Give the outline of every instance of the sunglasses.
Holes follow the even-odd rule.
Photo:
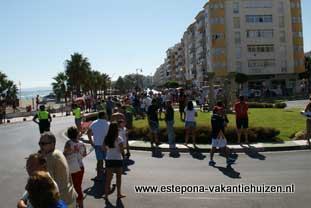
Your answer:
[[[40,146],[49,145],[47,144],[52,144],[52,142],[40,142],[38,143]]]

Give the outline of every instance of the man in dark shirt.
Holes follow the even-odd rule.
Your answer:
[[[173,109],[171,101],[170,100],[166,102],[165,120],[166,121],[168,137],[168,141],[170,149],[173,150],[175,149],[175,141],[174,124],[174,109]]]
[[[148,119],[148,123],[150,128],[151,134],[151,147],[153,147],[153,143],[156,142],[157,147],[159,144],[159,137],[158,139],[159,128],[158,111],[157,102],[154,98],[152,101],[152,103],[149,107],[147,113]]]
[[[228,166],[234,163],[234,159],[233,159],[227,156],[229,156],[229,150],[226,145],[227,145],[227,142],[224,135],[225,127],[225,122],[226,122],[225,118],[224,109],[222,105],[221,104],[217,104],[214,108],[213,110],[213,114],[211,118],[212,132],[211,136],[212,142],[212,148],[210,154],[210,160],[209,165],[213,166],[216,164],[213,159],[214,153],[218,147],[219,148],[221,152],[222,150],[226,157]]]

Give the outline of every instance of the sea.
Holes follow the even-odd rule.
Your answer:
[[[49,95],[51,93],[53,93],[53,90],[49,88],[30,88],[26,89],[22,89],[21,91],[21,95],[19,92],[18,97],[19,98],[21,97],[22,100],[31,100],[32,98],[36,98],[37,95],[42,98],[43,97]]]

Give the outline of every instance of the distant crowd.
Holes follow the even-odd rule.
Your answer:
[[[184,90],[162,93],[134,93],[124,96],[114,97],[110,96],[106,99],[94,102],[92,107],[85,102],[78,101],[72,104],[72,110],[75,126],[67,128],[67,135],[69,139],[62,150],[55,149],[56,139],[50,129],[52,117],[42,104],[33,119],[38,125],[41,136],[38,143],[39,151],[28,156],[26,166],[29,177],[24,195],[18,202],[18,208],[32,207],[36,208],[49,207],[84,207],[82,185],[84,170],[83,158],[89,154],[94,149],[97,162],[96,167],[97,173],[93,180],[105,180],[104,197],[107,201],[109,196],[113,193],[116,187],[118,200],[126,196],[121,191],[122,175],[125,163],[131,156],[128,138],[127,130],[133,127],[133,119],[146,119],[150,130],[150,140],[152,148],[158,149],[160,144],[159,133],[159,120],[164,118],[167,129],[167,139],[170,149],[170,157],[177,153],[174,128],[175,118],[175,111],[174,106],[178,105],[179,118],[184,122],[185,132],[185,147],[191,141],[195,150],[197,146],[195,135],[196,121],[199,108],[203,111],[206,104],[205,98],[197,103],[193,94],[188,94]],[[230,151],[227,147],[227,141],[224,135],[228,121],[223,101],[218,101],[213,108],[211,120],[212,132],[212,148],[209,165],[215,166],[214,153],[218,148],[226,157],[228,167],[236,160],[230,156]],[[245,133],[245,142],[248,143],[247,129],[248,125],[248,106],[242,95],[235,105],[237,131],[238,135],[238,140],[240,144],[242,129]],[[87,112],[97,111],[98,118],[85,126],[84,118]],[[92,148],[88,151],[81,138],[85,133]],[[114,174],[116,174],[116,185],[110,185]]]

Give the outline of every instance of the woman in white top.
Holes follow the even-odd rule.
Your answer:
[[[79,130],[75,127],[69,127],[67,131],[67,136],[71,139],[67,141],[64,148],[64,154],[67,160],[70,172],[74,187],[78,195],[77,199],[77,203],[79,206],[79,208],[83,208],[83,199],[82,184],[84,172],[84,166],[82,160],[86,155],[86,148],[83,142],[79,141]]]
[[[126,126],[126,123],[124,119],[120,119],[118,120],[119,130],[119,136],[122,140],[123,146],[125,150],[126,148],[126,155],[125,153],[126,158],[129,158],[130,156],[130,152],[128,140],[128,135],[127,130],[125,126]]]
[[[110,186],[113,175],[113,173],[116,173],[117,195],[118,198],[122,198],[126,196],[121,194],[121,179],[123,170],[123,161],[124,155],[123,144],[122,140],[119,136],[119,131],[118,124],[114,122],[110,124],[109,128],[108,133],[104,141],[103,148],[105,148],[106,152],[106,171],[105,192],[105,199],[108,200],[108,196],[111,192]]]
[[[192,101],[188,101],[187,107],[184,109],[185,115],[185,144],[183,145],[187,146],[188,144],[190,134],[192,135],[192,139],[193,145],[196,149],[195,131],[196,125],[196,121],[195,119],[196,115],[197,115],[193,105]]]

